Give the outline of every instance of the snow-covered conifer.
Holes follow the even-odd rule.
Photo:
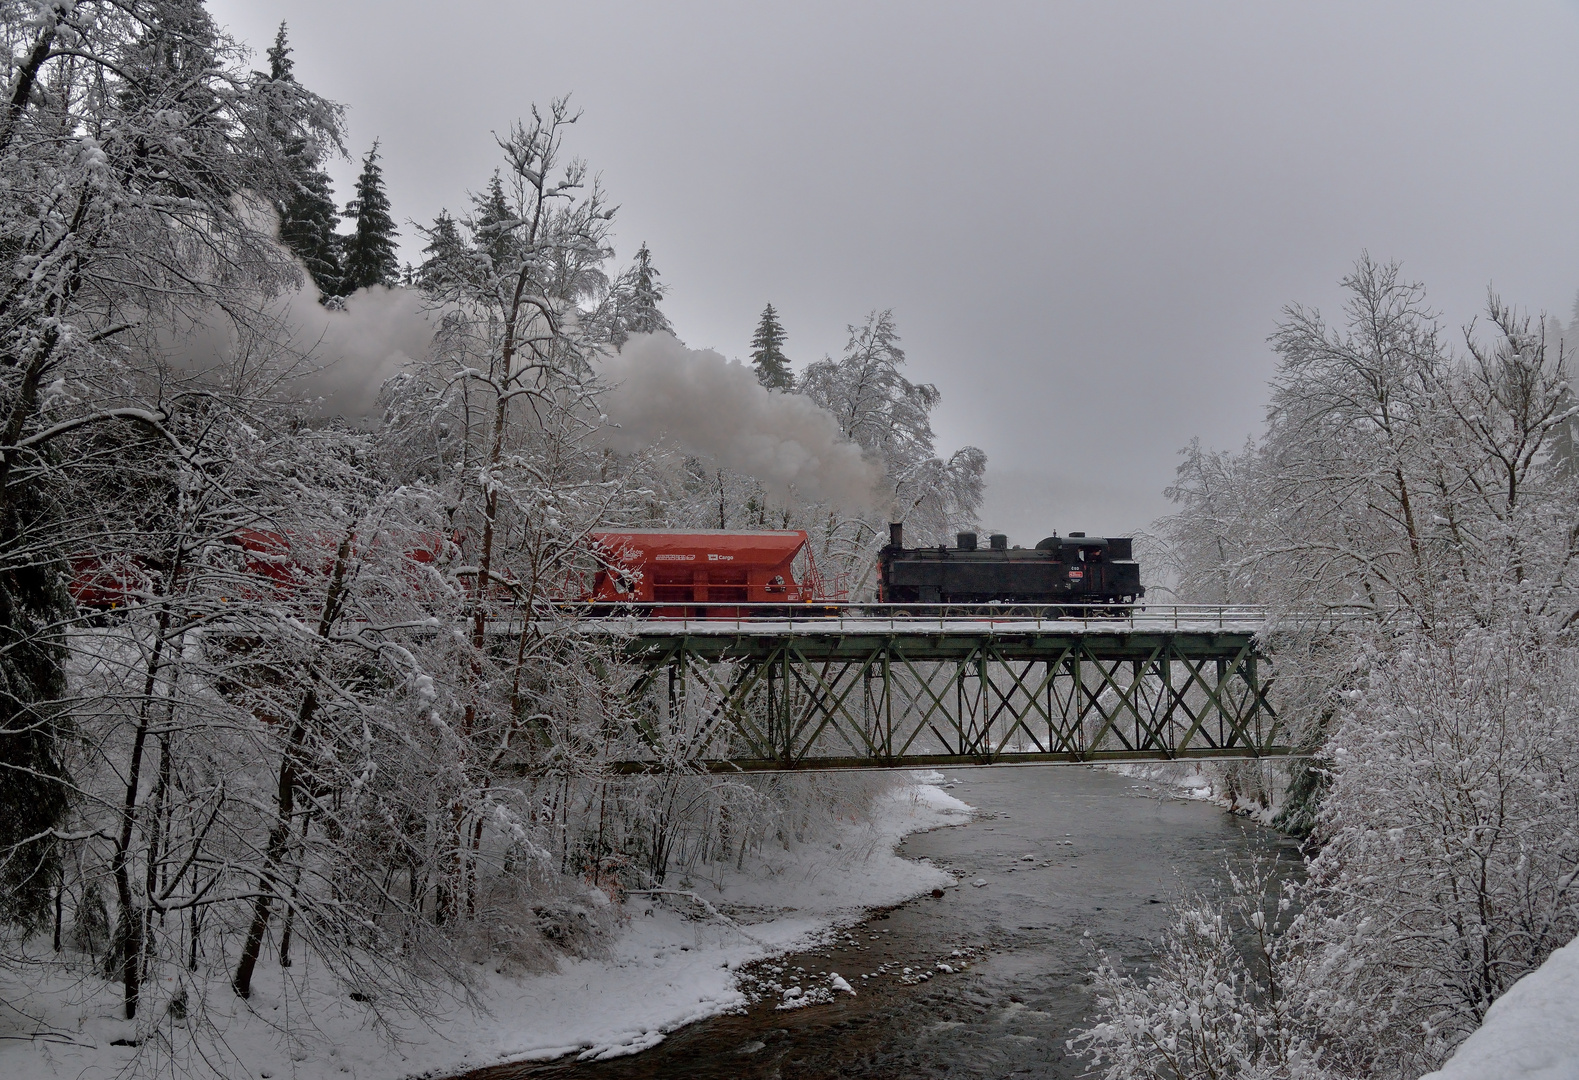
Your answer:
[[[672,327],[659,306],[669,289],[657,280],[661,272],[652,264],[651,253],[644,241],[639,247],[631,266],[619,275],[612,284],[607,304],[610,310],[610,340],[616,348],[622,345],[631,333],[673,333]]]
[[[397,227],[390,213],[390,203],[384,189],[382,169],[379,163],[379,144],[376,140],[364,157],[362,171],[357,181],[355,197],[346,205],[345,217],[353,222],[353,231],[341,241],[343,251],[339,294],[344,295],[376,285],[393,286],[399,284],[399,263],[396,250]]]
[[[763,311],[751,342],[751,361],[761,384],[772,389],[787,390],[794,386],[794,376],[783,350],[787,335],[773,305],[769,302]]]
[[[341,280],[340,254],[341,240],[336,230],[339,217],[329,177],[322,167],[323,159],[337,147],[317,139],[300,121],[301,100],[295,93],[294,63],[290,56],[286,24],[282,21],[272,46],[266,51],[270,64],[267,85],[263,88],[269,99],[268,128],[288,169],[291,182],[287,191],[275,200],[281,242],[299,258],[324,298],[334,294]]]

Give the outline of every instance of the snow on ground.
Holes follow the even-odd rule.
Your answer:
[[[1201,764],[1181,762],[1159,762],[1105,765],[1096,766],[1141,782],[1148,787],[1154,786],[1168,791],[1175,796],[1210,802],[1234,813],[1243,815],[1262,825],[1271,826],[1280,808],[1276,802],[1271,807],[1262,807],[1257,802],[1231,798],[1227,793],[1219,789],[1211,775],[1207,775]]]
[[[1421,1080],[1572,1080],[1579,1077],[1579,938],[1551,955],[1543,965],[1519,980],[1490,1007],[1483,1025],[1461,1044],[1443,1068],[1429,1074]]]
[[[400,1041],[394,1045],[374,1028],[364,1007],[346,1000],[306,961],[287,972],[260,967],[252,1002],[243,1004],[222,985],[211,986],[202,1043],[206,1065],[188,1047],[175,1049],[175,1071],[282,1080],[441,1076],[507,1061],[540,1060],[573,1054],[588,1060],[636,1052],[661,1042],[667,1032],[694,1021],[744,1007],[746,998],[736,987],[735,972],[742,964],[809,946],[874,907],[896,904],[955,881],[930,863],[905,860],[894,853],[898,842],[911,833],[969,821],[970,807],[936,787],[942,775],[918,772],[912,781],[878,798],[869,822],[842,822],[831,836],[787,850],[768,850],[751,870],[688,890],[739,918],[731,922],[688,898],[632,896],[624,905],[623,924],[603,959],[564,959],[555,973],[517,977],[487,972],[479,988],[482,1012],[451,1003],[427,1026],[410,1015],[389,1014]],[[0,968],[0,1076],[8,1080],[105,1080],[122,1075],[138,1053],[147,1071],[171,1072],[170,1047],[113,1045],[132,1036],[133,1025],[121,1019],[116,988],[42,963],[24,970]],[[298,1033],[292,1046],[279,1033],[288,1021]]]

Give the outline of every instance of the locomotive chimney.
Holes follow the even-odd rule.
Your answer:
[[[957,546],[960,551],[974,551],[977,547],[977,534],[973,532],[961,532],[957,534]]]
[[[1006,534],[991,534],[989,539],[990,549],[996,551],[1005,551],[1008,547],[1008,538]]]
[[[889,524],[890,532],[890,546],[894,548],[903,548],[903,522],[894,522]]]

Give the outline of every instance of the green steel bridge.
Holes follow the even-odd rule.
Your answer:
[[[1105,611],[1006,609],[1000,615],[868,605],[826,609],[812,618],[701,618],[609,618],[581,620],[575,632],[603,639],[638,674],[628,690],[641,750],[615,767],[630,774],[684,767],[727,771],[1262,758],[1294,754],[1267,696],[1275,677],[1258,635],[1265,621],[1262,612],[1236,608],[1154,608],[1117,616]]]

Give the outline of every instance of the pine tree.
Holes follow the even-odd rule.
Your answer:
[[[770,302],[765,308],[752,340],[752,364],[756,369],[758,381],[764,386],[773,389],[787,390],[793,387],[794,379],[782,346],[787,337],[773,306]]]
[[[395,286],[399,280],[399,263],[395,249],[396,225],[390,214],[390,203],[385,193],[378,153],[379,144],[376,140],[363,161],[363,168],[356,185],[356,197],[347,204],[345,216],[355,222],[354,231],[343,240],[344,258],[339,294],[348,295],[359,289],[376,285]]]
[[[317,144],[299,133],[300,125],[293,114],[295,81],[285,22],[281,23],[273,46],[266,52],[270,62],[269,83],[280,92],[274,95],[275,105],[267,125],[290,174],[290,189],[275,201],[281,242],[298,257],[325,299],[337,290],[341,278],[340,239],[336,231],[339,218],[328,175],[320,167],[323,154]]]

